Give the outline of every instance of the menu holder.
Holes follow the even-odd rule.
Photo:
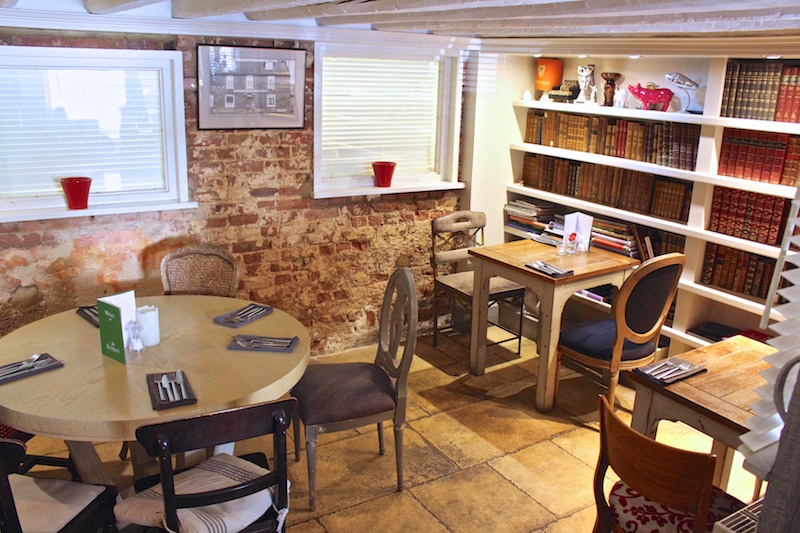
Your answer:
[[[165,395],[166,400],[162,400],[159,390],[159,386],[165,374],[170,382],[174,382],[176,377],[176,372],[162,372],[160,373],[154,373],[146,375],[148,389],[152,407],[155,410],[160,410],[197,403],[197,398],[184,372],[183,375],[183,384],[186,393],[186,397],[173,401],[169,401],[168,395]]]
[[[633,370],[638,375],[662,385],[667,385],[706,371],[706,366],[691,363],[678,357],[670,357],[670,358],[637,368]]]
[[[47,371],[63,367],[63,363],[47,353],[42,353],[37,360],[29,365],[24,361],[19,361],[5,365],[0,366],[0,384],[4,384]],[[18,366],[19,370],[15,370]]]
[[[76,310],[76,314],[77,314],[86,320],[95,327],[99,328],[99,321],[97,305],[93,305],[89,306],[81,306]]]

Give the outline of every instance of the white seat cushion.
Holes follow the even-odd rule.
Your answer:
[[[246,497],[215,505],[177,510],[180,525],[180,533],[212,533],[220,531],[239,531],[255,521],[267,511],[272,504],[272,491],[267,489]],[[174,479],[176,495],[202,492],[229,487],[258,477],[267,473],[268,471],[248,461],[226,454],[218,454],[189,470],[176,475]],[[126,498],[115,506],[114,512],[118,521],[136,524],[141,526],[165,528],[163,494],[160,484],[151,488]]]
[[[24,475],[12,474],[8,477],[22,528],[25,533],[50,533],[58,531],[64,527],[99,495],[106,487],[55,479],[39,479]]]

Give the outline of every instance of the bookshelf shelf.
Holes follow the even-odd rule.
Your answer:
[[[511,102],[519,131],[512,131],[509,144],[514,184],[506,186],[507,200],[539,200],[567,208],[673,234],[685,238],[684,250],[688,258],[676,297],[675,320],[662,333],[672,340],[670,354],[710,344],[687,331],[706,321],[715,321],[743,329],[758,329],[758,321],[765,308],[765,300],[745,293],[759,294],[762,284],[769,284],[770,263],[780,256],[780,246],[765,243],[775,242],[769,233],[777,227],[769,222],[782,214],[769,211],[771,205],[780,206],[796,196],[797,187],[722,175],[717,170],[732,174],[734,161],[736,175],[777,181],[768,169],[784,168],[783,183],[793,183],[789,154],[798,154],[785,139],[800,137],[800,123],[728,117],[725,104],[740,96],[732,87],[736,80],[728,71],[728,64],[744,61],[719,57],[687,64],[683,58],[660,58],[656,66],[615,58],[592,57],[596,72],[622,72],[631,83],[659,76],[676,69],[703,82],[698,103],[703,109],[702,115],[675,111],[674,105],[669,112],[534,100],[515,100]],[[639,194],[638,184],[646,183],[638,172],[676,185],[685,182],[686,192],[673,203],[685,202],[683,216],[667,214],[676,220],[655,216],[655,186],[651,204],[630,203],[616,187]],[[769,101],[753,100],[741,105],[753,105],[752,114],[736,115],[767,117]],[[759,149],[764,159],[748,159],[745,173],[740,172],[743,155],[726,142],[746,146],[746,158]],[[530,238],[533,233],[505,224],[505,234],[510,238]],[[720,263],[736,275],[734,284],[728,283],[734,275],[708,278],[709,267],[717,276]],[[564,72],[575,72],[576,59],[564,58]],[[770,311],[770,321],[785,320],[779,311]],[[784,59],[784,64],[800,65],[800,59]],[[745,130],[766,135],[735,133],[730,130]],[[611,125],[618,123],[621,134],[614,134]],[[743,60],[757,65],[761,58]],[[610,167],[600,173],[594,165]],[[626,159],[620,154],[647,160]]]

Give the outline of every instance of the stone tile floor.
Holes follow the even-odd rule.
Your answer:
[[[592,482],[599,446],[597,415],[601,387],[575,372],[563,371],[557,406],[551,413],[541,414],[534,407],[538,361],[533,341],[524,341],[521,356],[513,352],[514,343],[489,347],[486,374],[477,378],[468,374],[467,338],[443,338],[435,349],[430,337],[420,338],[409,378],[408,423],[405,432],[405,491],[397,493],[393,433],[386,427],[387,455],[379,456],[375,426],[321,436],[318,452],[317,509],[312,513],[308,506],[308,487],[304,445],[299,463],[290,459],[292,504],[287,529],[296,533],[360,531],[401,532],[462,532],[483,531],[556,533],[591,531],[595,517]],[[688,449],[710,451],[711,439],[681,424],[661,423],[658,440]],[[131,463],[118,459],[119,443],[98,444],[99,452],[122,488],[132,484]],[[734,465],[729,491],[744,501],[751,501],[756,479],[741,468],[741,458]],[[314,363],[372,360],[374,346],[318,358]],[[30,453],[67,453],[62,442],[37,436],[29,444]],[[620,386],[616,412],[629,421],[635,391]],[[271,443],[257,439],[237,444],[237,453],[271,449]],[[39,475],[62,475],[55,471],[39,471]],[[129,526],[123,532],[137,530]]]

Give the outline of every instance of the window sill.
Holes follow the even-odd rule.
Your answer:
[[[0,213],[0,223],[20,222],[25,221],[71,218],[132,213],[189,209],[194,209],[200,205],[196,202],[166,202],[162,203],[137,203],[91,206],[86,209],[70,210],[63,207],[55,208],[32,209],[15,211],[8,211]]]
[[[359,187],[326,188],[322,190],[315,190],[312,196],[316,199],[348,197],[361,196],[377,196],[391,194],[397,194],[465,189],[465,184],[462,182],[434,182],[432,183],[419,183],[399,184],[388,187],[367,186]]]

